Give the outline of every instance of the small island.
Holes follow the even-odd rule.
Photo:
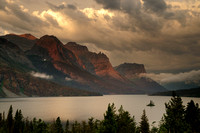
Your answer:
[[[150,103],[146,106],[151,106],[149,107],[155,106],[154,102],[151,100],[150,99]]]

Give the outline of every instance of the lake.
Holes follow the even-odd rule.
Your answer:
[[[0,98],[0,112],[4,111],[7,113],[11,104],[13,106],[14,112],[18,109],[21,109],[24,116],[31,119],[35,117],[40,118],[45,121],[51,121],[55,119],[59,116],[64,123],[67,120],[73,121],[76,120],[80,121],[83,120],[87,120],[92,117],[99,120],[103,119],[103,115],[107,109],[108,103],[114,103],[117,109],[118,110],[121,105],[133,116],[134,115],[137,123],[140,122],[140,118],[144,109],[146,110],[146,113],[149,120],[150,126],[153,121],[157,121],[155,125],[158,125],[162,117],[165,112],[165,103],[169,101],[172,97],[164,96],[158,96],[136,95],[106,95],[102,96],[82,97],[45,97],[23,98]],[[185,106],[192,99],[196,103],[200,103],[200,98],[196,98],[182,97],[183,103]],[[146,106],[150,101],[151,99],[155,103],[155,107],[150,107]]]

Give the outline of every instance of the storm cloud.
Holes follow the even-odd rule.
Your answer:
[[[103,5],[105,9],[118,9],[116,10],[120,9],[120,6],[121,0],[96,0],[96,2]]]
[[[145,10],[153,11],[152,12],[158,13],[166,11],[167,7],[167,6],[164,0],[143,0],[144,4],[143,3]]]
[[[31,0],[27,2],[26,0],[17,1],[7,0],[0,0],[0,14],[1,18],[0,25],[0,34],[11,33],[21,34],[26,33],[31,33],[37,37],[41,37],[45,34],[53,34],[59,38],[63,43],[67,43],[69,41],[74,41],[81,44],[86,44],[93,51],[95,47],[95,52],[106,52],[113,66],[119,65],[124,62],[134,62],[144,64],[148,72],[184,72],[200,69],[200,43],[199,39],[200,33],[199,17],[200,11],[198,5],[200,5],[200,1],[176,0],[95,0],[75,1],[67,0],[64,2],[61,0],[56,1],[54,0]]]
[[[191,70],[193,71],[179,73],[175,74],[171,73],[162,73],[158,74],[152,73],[146,74],[142,74],[139,76],[151,78],[152,79],[158,82],[163,85],[168,83],[179,82],[185,82],[186,84],[189,83],[194,83],[198,85],[200,85],[200,70]]]

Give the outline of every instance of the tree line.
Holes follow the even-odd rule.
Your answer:
[[[168,103],[165,103],[166,111],[162,118],[158,127],[153,126],[151,129],[144,109],[141,117],[141,121],[137,124],[135,121],[134,116],[131,116],[129,112],[124,110],[122,106],[117,110],[114,104],[109,104],[107,109],[104,115],[104,120],[96,120],[93,118],[89,118],[87,122],[83,121],[81,122],[75,121],[71,123],[67,120],[64,126],[62,123],[60,117],[51,123],[47,123],[40,119],[33,118],[33,120],[29,120],[28,118],[24,118],[21,110],[17,110],[13,116],[13,109],[11,105],[8,111],[7,116],[5,116],[5,113],[0,113],[0,133],[200,133],[200,110],[199,105],[192,100],[188,103],[186,107],[183,104],[181,97],[174,95]]]

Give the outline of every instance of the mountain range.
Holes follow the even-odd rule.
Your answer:
[[[19,96],[61,96],[90,95],[113,94],[148,94],[158,92],[166,91],[166,89],[151,79],[149,78],[140,77],[139,74],[146,73],[144,66],[145,65],[133,63],[125,63],[115,67],[112,66],[107,56],[103,53],[96,53],[89,51],[87,47],[76,43],[77,42],[70,42],[63,44],[59,39],[52,35],[45,35],[40,38],[39,39],[30,34],[17,35],[15,34],[8,34],[0,37],[0,79],[1,83],[0,90],[0,95],[5,97],[11,94]]]

